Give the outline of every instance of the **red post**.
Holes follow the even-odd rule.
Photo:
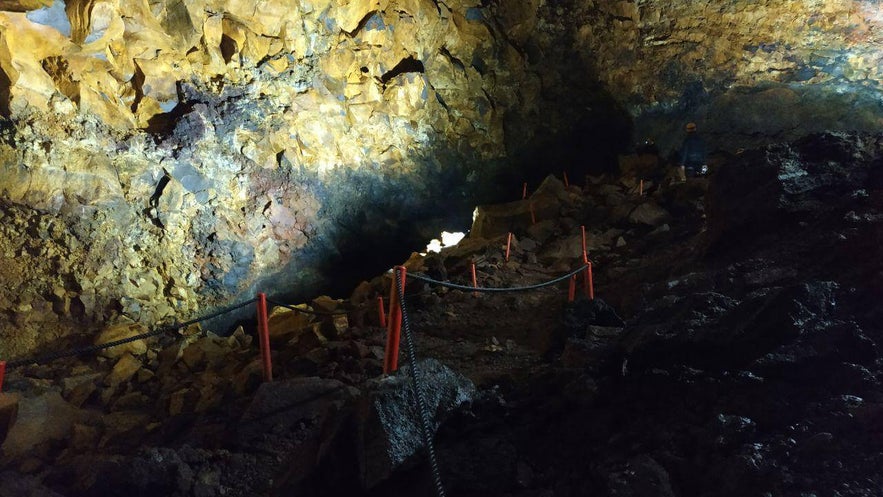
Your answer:
[[[2,389],[5,375],[6,365],[6,361],[0,361],[0,392],[2,392]]]
[[[476,265],[474,261],[472,262],[471,263],[471,269],[472,283],[474,288],[478,288],[477,281]],[[473,295],[476,296],[478,295],[478,292],[473,292]]]
[[[406,267],[397,265],[394,269],[390,295],[390,306],[389,317],[387,325],[387,338],[384,363],[384,373],[388,374],[397,370],[402,319],[401,305],[396,284],[396,278],[400,282],[403,292],[406,280]]]
[[[572,275],[569,281],[568,296],[568,302],[573,302],[575,298],[576,280],[576,275]]]
[[[591,261],[587,261],[587,268],[585,272],[585,279],[586,295],[589,300],[594,300],[593,276],[592,263]]]
[[[532,201],[529,205],[530,209],[530,212],[532,224],[536,224],[536,219],[534,206]]]
[[[527,182],[524,182],[523,185],[523,194],[522,199],[526,199],[527,197]]]
[[[569,181],[568,176],[566,171],[564,171],[563,174],[563,178],[565,187],[568,188],[569,186]]]
[[[271,352],[269,338],[268,319],[266,295],[263,293],[258,293],[258,299],[257,314],[259,341],[262,361],[264,381],[268,382],[272,382],[272,365]]]
[[[643,179],[641,179],[639,183],[639,196],[643,196]]]
[[[586,232],[584,224],[581,228],[581,246],[583,258],[583,263],[588,263],[587,253],[587,249]]]
[[[510,252],[512,237],[512,232],[509,232],[508,234],[506,248],[505,257],[505,261],[508,262],[510,257]]]
[[[385,328],[387,325],[386,315],[384,307],[383,297],[378,295],[377,299],[379,319],[380,326]]]

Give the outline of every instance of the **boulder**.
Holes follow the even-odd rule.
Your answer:
[[[21,398],[16,394],[0,393],[0,445],[2,445],[5,440],[7,435],[17,419],[19,399]]]
[[[654,459],[646,455],[642,455],[630,459],[620,471],[611,472],[608,476],[608,488],[611,495],[626,497],[675,497],[668,472]]]
[[[19,400],[17,421],[13,424],[0,448],[5,456],[12,458],[16,458],[31,452],[36,447],[47,442],[62,440],[68,437],[74,424],[88,418],[87,414],[65,401],[58,392],[50,391],[35,397],[24,397]]]
[[[717,370],[746,366],[756,361],[756,367],[778,369],[798,359],[806,359],[832,353],[851,361],[872,362],[877,355],[856,332],[843,333],[842,327],[832,318],[837,284],[817,281],[781,288],[764,289],[751,293],[741,302],[721,294],[710,292],[693,294],[685,298],[662,298],[623,334],[622,346],[628,351],[630,368],[667,367],[678,364],[699,368]],[[791,355],[800,350],[799,356]]]
[[[105,379],[105,383],[111,386],[111,388],[115,388],[121,384],[129,381],[138,371],[142,366],[141,361],[130,354],[125,354],[117,361],[112,370]]]
[[[315,319],[315,315],[294,311],[285,307],[278,306],[273,308],[268,318],[268,326],[270,338],[272,343],[284,343],[295,338],[309,328],[310,328]],[[309,310],[305,303],[293,307],[302,308],[305,310]]]
[[[43,485],[37,477],[21,474],[18,472],[8,470],[0,473],[0,495],[12,497],[66,497]]]
[[[395,375],[376,380],[369,384],[369,390],[362,398],[359,413],[358,442],[358,453],[361,483],[366,488],[372,488],[395,472],[417,463],[417,454],[423,446],[421,424],[414,394],[412,378],[408,367],[403,367]],[[422,377],[422,388],[431,419],[431,428],[433,432],[456,410],[473,401],[477,394],[477,389],[471,381],[434,359],[425,359],[418,364]]]
[[[243,451],[272,455],[285,462],[274,480],[274,486],[281,491],[297,494],[310,476],[328,458],[352,453],[352,448],[340,448],[352,442],[352,434],[347,435],[350,425],[349,418],[360,391],[338,381],[311,377],[263,383],[256,393],[251,403],[241,418],[235,436],[236,445]],[[340,479],[346,473],[355,469],[343,466],[336,468]]]
[[[148,332],[147,328],[141,324],[133,323],[128,323],[111,326],[100,332],[94,343],[98,345],[128,338]],[[137,340],[122,345],[106,348],[99,352],[100,355],[113,359],[119,358],[126,353],[137,355],[144,354],[147,350],[147,344],[145,340]]]
[[[654,202],[647,201],[634,208],[629,215],[629,221],[634,224],[643,224],[656,227],[661,225],[671,220],[671,215],[664,209]]]

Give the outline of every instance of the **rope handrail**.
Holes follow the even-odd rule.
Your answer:
[[[459,290],[474,292],[499,293],[529,291],[544,288],[565,281],[587,269],[589,265],[583,265],[578,268],[566,274],[546,282],[526,286],[501,288],[491,287],[476,287],[452,283],[433,279],[418,273],[407,273],[406,277],[425,282],[426,283]]]
[[[33,357],[8,361],[5,366],[10,369],[29,364],[41,364],[59,359],[93,353],[105,349],[157,336],[229,313],[238,309],[254,303],[258,300],[255,298],[227,307],[206,315],[183,322],[161,326],[153,331],[105,343],[80,347],[69,350],[56,352]]]
[[[403,286],[403,278],[399,277],[399,271],[397,268],[394,273],[394,280],[395,290],[399,299],[402,323],[412,382],[419,418],[419,425],[431,471],[436,497],[446,497],[433,439],[432,416],[426,401],[423,388],[423,376],[417,362],[416,346],[413,339],[406,304],[406,299]]]

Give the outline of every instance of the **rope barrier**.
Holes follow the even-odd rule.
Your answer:
[[[437,497],[445,497],[445,491],[442,483],[440,471],[434,446],[431,424],[431,419],[422,388],[423,381],[422,374],[417,363],[416,349],[413,339],[406,307],[404,289],[402,284],[405,274],[399,279],[399,268],[404,272],[404,268],[396,267],[394,278],[400,305],[402,323],[412,380],[420,418],[421,430],[431,470]]]
[[[254,303],[257,299],[249,300],[185,322],[162,326],[153,331],[101,344],[79,347],[74,349],[47,354],[39,356],[11,361],[7,362],[6,367],[10,369],[29,364],[40,364],[68,357],[83,355],[96,352],[105,349],[157,336],[207,320],[225,314]]]
[[[564,275],[543,283],[527,286],[503,288],[485,287],[474,287],[436,280],[418,273],[408,273],[407,277],[430,284],[458,290],[466,291],[492,293],[499,293],[529,291],[544,288],[561,282],[587,269],[589,265],[584,265]]]

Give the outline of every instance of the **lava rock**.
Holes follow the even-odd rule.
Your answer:
[[[369,386],[370,390],[363,398],[361,403],[359,425],[359,464],[362,485],[366,488],[373,487],[397,471],[413,465],[417,462],[417,454],[423,447],[423,439],[410,368],[401,368],[396,375],[384,378]],[[419,362],[421,385],[430,415],[433,433],[452,412],[473,400],[478,392],[471,381],[434,359],[426,359]]]

